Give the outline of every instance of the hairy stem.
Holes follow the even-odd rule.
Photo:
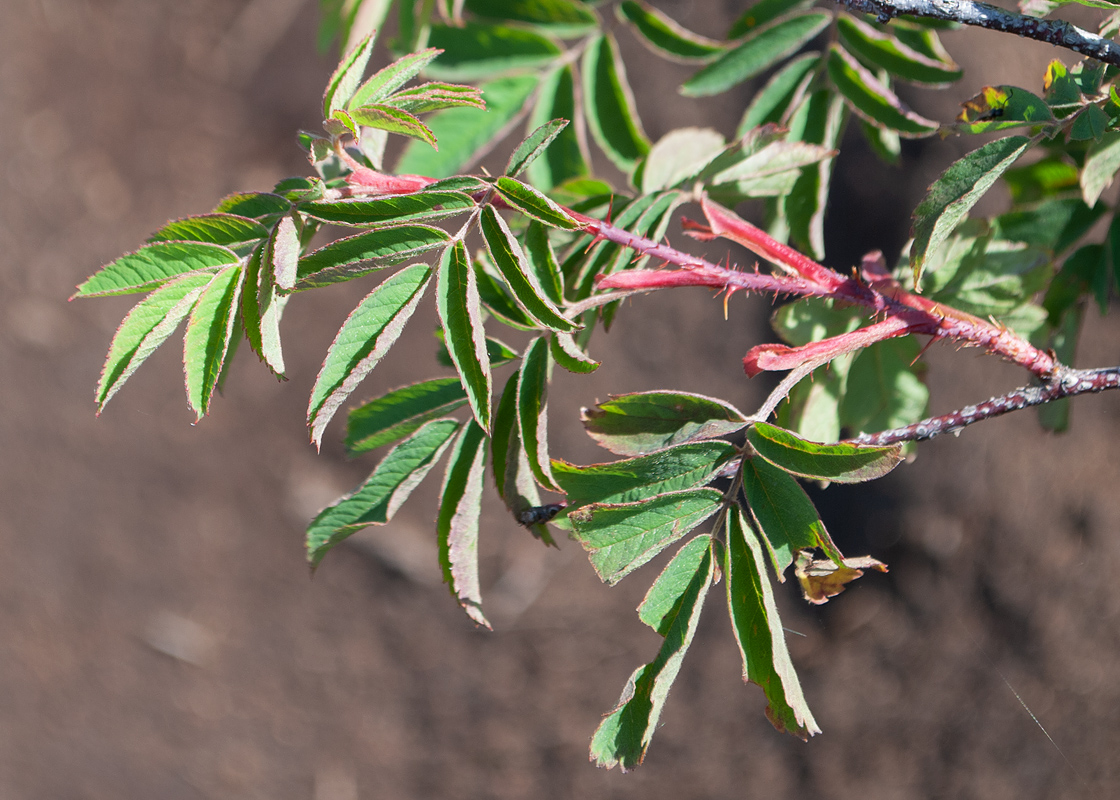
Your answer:
[[[1048,20],[1026,15],[973,0],[834,0],[855,11],[877,16],[880,22],[885,23],[896,16],[905,15],[938,19],[1010,33],[1048,43],[1112,65],[1120,65],[1120,45],[1063,20]]]
[[[886,445],[900,442],[928,440],[940,434],[958,431],[969,425],[1015,411],[1082,394],[1095,393],[1120,388],[1120,367],[1082,370],[1062,366],[1052,379],[1041,385],[1021,387],[983,402],[945,414],[928,418],[914,424],[876,433],[865,433],[846,441],[859,445]]]

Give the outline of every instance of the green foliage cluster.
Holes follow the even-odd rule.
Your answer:
[[[623,395],[584,412],[588,435],[620,460],[580,467],[549,457],[546,401],[554,367],[585,374],[599,365],[586,351],[594,328],[614,322],[619,303],[595,300],[599,277],[642,267],[680,205],[707,197],[729,207],[748,199],[764,200],[768,233],[819,259],[824,256],[823,223],[839,141],[852,122],[883,159],[897,161],[901,138],[1016,131],[1004,138],[990,138],[945,170],[914,213],[913,239],[893,275],[899,287],[1008,328],[1066,360],[1072,357],[1087,297],[1105,307],[1120,267],[1120,223],[1102,195],[1120,167],[1120,102],[1112,69],[1090,61],[1050,64],[1039,96],[1019,87],[987,86],[946,126],[911,111],[896,93],[896,83],[948,86],[962,74],[937,37],[942,24],[904,17],[888,24],[803,0],[757,0],[719,40],[698,35],[643,1],[596,4],[564,0],[401,0],[395,6],[386,0],[323,0],[322,41],[356,39],[327,84],[321,133],[299,135],[316,174],[282,181],[271,191],[230,195],[208,213],[169,222],[137,250],[107,265],[77,288],[78,298],[143,293],[113,338],[95,398],[100,411],[145,359],[183,323],[187,403],[205,416],[241,336],[274,374],[285,375],[280,326],[285,305],[297,293],[383,273],[342,324],[312,388],[306,420],[314,443],[393,344],[427,293],[435,294],[445,364],[453,371],[384,394],[348,410],[345,445],[352,456],[387,448],[363,485],[318,514],[306,533],[311,565],[363,526],[387,524],[420,481],[442,461],[443,485],[436,524],[442,573],[459,603],[474,622],[485,626],[477,559],[481,497],[488,472],[512,517],[548,545],[560,529],[584,547],[599,577],[612,585],[679,541],[684,543],[654,581],[637,613],[665,642],[652,660],[635,671],[591,740],[596,763],[632,769],[643,758],[712,586],[722,580],[745,679],[762,687],[774,726],[804,738],[819,732],[794,672],[770,585],[793,569],[809,602],[823,602],[866,569],[886,569],[872,558],[846,558],[833,543],[799,480],[852,483],[879,478],[901,461],[902,445],[860,448],[842,437],[906,425],[925,416],[928,398],[915,338],[890,338],[841,355],[793,388],[773,423],[716,399],[676,390]],[[610,17],[662,57],[696,67],[680,92],[706,98],[760,77],[731,141],[712,129],[684,127],[652,143],[644,133]],[[794,348],[853,331],[867,322],[867,310],[819,297],[782,306],[773,320],[777,335]],[[376,39],[353,30],[359,19],[396,28],[395,61],[365,78]],[[501,176],[468,172],[499,139],[524,131]],[[991,219],[968,218],[978,199],[1001,178],[1012,194],[1011,209]],[[591,169],[590,142],[628,179],[614,187]],[[382,164],[389,133],[411,139],[392,172]],[[530,334],[520,353],[494,335],[505,327]],[[586,225],[607,218],[628,242],[609,240]],[[1064,409],[1053,407],[1044,418],[1054,428],[1065,426]],[[1111,219],[1104,241],[1085,241],[1105,217]],[[493,370],[505,363],[513,370],[499,387]],[[1115,34],[1115,13],[1102,26]]]

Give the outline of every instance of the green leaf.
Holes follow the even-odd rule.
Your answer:
[[[282,180],[275,185],[274,192],[282,196],[292,203],[312,202],[322,197],[325,191],[325,185],[320,178],[311,178],[297,177]]]
[[[711,556],[712,536],[698,535],[681,547],[650,588],[638,609],[639,618],[661,636],[666,636],[673,623],[677,606],[702,563]]]
[[[479,17],[488,17],[496,20],[516,22],[539,27],[558,37],[571,38],[590,32],[598,26],[598,18],[584,3],[567,0],[466,0],[465,8]]]
[[[1003,178],[1011,193],[1013,204],[1018,204],[1039,201],[1079,186],[1079,168],[1061,155],[1048,156],[1032,164],[1008,169],[1004,174]]]
[[[932,57],[910,47],[895,36],[893,31],[880,31],[863,21],[842,13],[837,18],[837,29],[841,42],[848,51],[870,63],[887,70],[897,77],[909,81],[935,86],[945,86],[961,78],[963,71],[952,61]]]
[[[590,409],[583,409],[581,419],[588,434],[607,450],[620,455],[641,455],[682,443],[725,436],[742,429],[747,423],[746,417],[737,409],[723,401],[697,394],[681,392],[654,391],[619,395]]]
[[[492,367],[497,367],[509,362],[520,359],[519,353],[501,341],[488,335],[486,341],[487,352]],[[438,328],[434,333],[439,343],[436,355],[439,365],[454,369],[454,364],[446,348],[444,332]]]
[[[720,472],[722,467],[739,454],[731,444],[721,441],[702,441],[677,445],[651,454],[608,463],[578,466],[559,460],[552,461],[552,475],[568,497],[569,505],[574,508],[593,503],[628,503],[644,500],[659,494],[690,489],[706,484]]]
[[[773,141],[752,152],[748,144],[753,137],[748,133],[744,140],[743,153],[746,157],[711,177],[712,195],[718,197],[731,191],[738,197],[752,197],[781,196],[789,193],[802,174],[802,168],[830,159],[836,154],[836,150],[823,145],[800,141]]]
[[[744,459],[742,472],[743,490],[753,517],[762,533],[778,579],[784,583],[784,572],[791,565],[798,551],[809,548],[820,548],[838,562],[842,557],[831,539],[812,502],[797,481],[787,472],[772,465],[763,458],[753,457]]]
[[[526,331],[536,331],[541,327],[526,314],[507,290],[498,270],[485,250],[481,250],[476,253],[474,266],[480,297],[485,308],[491,315],[504,324],[517,330]]]
[[[608,34],[592,39],[584,51],[582,67],[584,106],[588,125],[599,147],[620,170],[627,172],[633,169],[639,159],[649,151],[650,143],[642,128],[634,100],[614,38]]]
[[[523,513],[542,504],[521,436],[518,415],[518,392],[520,377],[520,368],[508,379],[494,415],[493,433],[491,439],[491,448],[495,481],[498,492],[514,518],[521,522]],[[556,546],[546,525],[542,522],[526,526],[534,536],[547,545]]]
[[[544,337],[537,337],[524,352],[521,366],[518,372],[517,403],[518,429],[530,467],[536,479],[542,486],[551,491],[561,491],[551,472],[548,451],[547,426],[547,397],[550,366],[547,342]]]
[[[359,107],[378,104],[385,100],[402,86],[417,75],[441,53],[437,48],[428,48],[419,52],[408,54],[378,71],[355,91],[345,107],[352,111]]]
[[[271,235],[267,249],[269,265],[272,272],[275,284],[280,290],[289,290],[294,286],[300,255],[300,235],[292,216],[288,215],[281,218]]]
[[[1109,255],[1103,244],[1088,244],[1079,248],[1068,257],[1048,288],[1043,303],[1049,315],[1049,324],[1056,329],[1061,325],[1061,319],[1069,309],[1077,304],[1085,294],[1093,293],[1100,307],[1102,315],[1107,313],[1112,273]]]
[[[679,588],[680,593],[663,614],[659,627],[664,633],[664,641],[657,658],[633,673],[625,686],[615,709],[603,719],[592,738],[589,756],[601,767],[620,766],[623,771],[633,769],[641,763],[655,731],[668,693],[693,638],[704,602],[713,577],[710,536],[699,536],[683,548],[650,591],[666,595]],[[670,598],[666,597],[659,605],[658,614]]]
[[[998,239],[991,235],[979,236],[963,229],[949,238],[928,262],[924,287],[930,298],[982,317],[1007,314],[1027,301],[1040,290],[1051,276],[1051,258],[1044,250],[1020,242]],[[1041,234],[1061,232],[1065,208],[1048,208],[1057,218],[1056,230],[1047,231],[1045,222],[1037,222]],[[1001,235],[1015,234],[1014,226],[1005,227],[1000,223]]]
[[[336,110],[344,109],[359,85],[373,49],[374,41],[373,36],[367,36],[360,41],[341,61],[328,82],[323,98],[323,118],[330,119]]]
[[[680,92],[689,97],[708,96],[722,93],[770,68],[779,61],[793,54],[820,33],[832,19],[831,13],[813,12],[786,16],[751,31],[736,47],[696,73],[681,86]]]
[[[529,268],[526,257],[517,240],[505,222],[492,206],[486,206],[482,212],[480,226],[486,242],[487,249],[518,304],[530,317],[542,327],[563,332],[570,332],[577,329],[577,325],[563,316],[562,312],[547,299],[535,275]]]
[[[879,342],[857,353],[849,370],[847,388],[839,407],[842,424],[854,432],[872,432],[891,429],[918,422],[926,415],[929,399],[929,391],[919,376],[925,372],[924,365],[916,363],[921,354],[921,344],[911,336]]]
[[[567,119],[553,119],[532,131],[515,149],[508,160],[504,175],[511,177],[517,176],[545,150],[559,135],[569,123]]]
[[[1084,111],[1077,116],[1069,130],[1068,138],[1070,142],[1092,140],[1099,140],[1103,137],[1110,126],[1109,116],[1096,104],[1085,105]]]
[[[782,209],[789,226],[789,237],[793,245],[818,259],[824,258],[824,219],[833,169],[834,159],[829,158],[803,169],[802,173],[783,200]],[[820,90],[808,95],[795,111],[790,120],[787,141],[803,141],[836,149],[844,128],[846,110],[844,100],[834,92]]]
[[[831,361],[827,367],[815,371],[800,382],[790,394],[789,403],[779,407],[778,423],[797,431],[802,437],[817,441],[834,441],[840,437],[839,401],[847,389],[847,376],[854,354],[846,354]],[[798,346],[855,330],[863,324],[866,314],[862,309],[836,306],[832,301],[810,299],[789,304],[780,308],[773,318],[773,328],[789,345]]]
[[[486,106],[479,89],[472,86],[434,82],[429,82],[424,84],[404,90],[386,99],[383,104],[402,110],[414,115],[458,107],[467,107],[485,110]]]
[[[573,230],[580,226],[563,208],[537,190],[526,184],[509,177],[503,176],[497,178],[494,185],[503,200],[518,211],[551,227]]]
[[[396,166],[397,173],[419,174],[435,178],[452,176],[477,162],[516,122],[525,109],[526,102],[538,84],[537,75],[519,75],[492,81],[480,86],[486,102],[486,109],[466,107],[439,112],[426,120],[426,124],[440,142],[440,151],[435,151],[417,142],[409,143]]]
[[[672,60],[686,62],[710,60],[725,50],[727,45],[687,30],[663,13],[644,2],[626,0],[617,7],[618,18],[630,23],[646,44],[657,53]]]
[[[938,130],[939,124],[912,111],[902,102],[894,92],[841,47],[834,45],[830,48],[827,58],[828,75],[837,89],[843,96],[852,110],[873,125],[885,127],[897,131],[899,135],[911,138],[930,136]]]
[[[277,217],[290,211],[291,205],[288,200],[276,194],[268,193],[238,193],[227,196],[216,206],[213,213],[218,214],[228,214],[260,220],[273,216]]]
[[[984,145],[956,161],[937,179],[913,215],[912,234],[914,241],[909,252],[915,285],[919,285],[925,262],[929,255],[937,250],[978,201],[996,181],[1030,146],[1031,140],[1026,137],[1017,136],[995,140]]]
[[[348,455],[355,456],[401,439],[432,419],[446,415],[466,403],[466,395],[458,378],[440,378],[426,381],[396,389],[349,412],[345,445]]]
[[[415,265],[403,269],[389,278],[368,294],[347,318],[330,346],[311,393],[307,415],[312,442],[319,447],[326,426],[341,405],[398,339],[406,323],[414,312],[431,277],[431,269],[425,265]]]
[[[1114,131],[1104,134],[1101,140],[1090,145],[1080,179],[1083,199],[1088,206],[1095,205],[1101,194],[1114,180],[1117,170],[1120,170],[1120,132]]]
[[[550,346],[550,352],[554,361],[567,371],[575,373],[584,374],[597,370],[601,363],[590,358],[577,344],[571,334],[561,333],[556,333],[551,337]]]
[[[223,368],[234,324],[243,271],[240,265],[229,265],[213,276],[192,308],[184,339],[184,364],[188,402],[198,419],[208,413],[210,400]]]
[[[663,494],[633,503],[588,505],[569,513],[568,518],[573,526],[573,535],[589,554],[589,559],[601,580],[612,585],[654,557],[669,545],[678,540],[720,509],[723,501],[721,493],[713,489],[704,488]]]
[[[527,176],[530,182],[542,191],[548,191],[568,180],[583,178],[590,174],[585,138],[577,126],[570,125],[557,133],[556,137],[541,156],[527,165]],[[535,130],[556,119],[573,120],[577,118],[574,69],[569,65],[550,73],[542,82],[536,102],[528,120],[528,127]]]
[[[759,0],[750,5],[746,11],[733,23],[728,32],[726,39],[738,39],[771,21],[787,14],[813,6],[814,0]]]
[[[96,396],[98,414],[137,368],[171,335],[182,320],[188,315],[212,276],[207,273],[192,273],[170,281],[134,306],[122,322],[113,339],[101,374]]]
[[[841,483],[855,483],[877,479],[889,473],[901,460],[901,448],[897,445],[881,447],[863,447],[847,444],[822,445],[801,439],[791,432],[760,421],[747,430],[747,440],[763,458],[784,470],[804,477]]]
[[[79,286],[73,297],[89,297],[117,295],[149,291],[180,275],[191,272],[217,273],[222,268],[237,264],[240,259],[233,250],[220,245],[186,242],[158,242],[143,247],[132,253],[126,254],[105,266]]]
[[[958,117],[959,129],[974,134],[1005,129],[1025,125],[1047,125],[1056,122],[1049,106],[1043,99],[1021,88],[1010,86],[986,86],[974,97],[962,104],[963,110]]]
[[[542,291],[545,298],[558,306],[563,304],[562,275],[550,243],[548,226],[532,219],[521,238],[529,267],[528,274],[534,276]]]
[[[683,127],[669,132],[652,147],[644,163],[641,176],[641,189],[644,194],[674,187],[696,176],[725,150],[726,144],[722,135],[713,129],[707,128]]]
[[[268,237],[270,231],[263,225],[254,219],[227,213],[214,213],[184,218],[168,223],[149,238],[147,242],[168,241],[180,241],[201,242],[227,246],[236,251],[249,249],[258,242]]]
[[[264,267],[268,246],[262,245],[253,252],[246,265],[246,274],[241,299],[241,317],[246,336],[253,350],[275,375],[283,378],[285,367],[282,352],[279,323],[288,299],[277,290],[272,271]]]
[[[767,123],[780,123],[790,107],[805,90],[820,62],[820,55],[816,53],[808,53],[791,60],[770,78],[760,91],[755,94],[747,108],[737,130],[737,135],[740,139],[749,131]]]
[[[443,229],[418,224],[383,228],[339,239],[302,257],[299,262],[295,291],[325,286],[359,277],[388,266],[394,265],[447,245],[451,238]]]
[[[441,457],[459,426],[455,420],[440,419],[429,422],[388,452],[364,483],[355,491],[320,512],[307,530],[306,541],[309,562],[314,569],[330,549],[362,528],[374,524],[386,524]]]
[[[1054,59],[1049,63],[1044,78],[1044,89],[1046,101],[1054,108],[1063,112],[1057,116],[1064,116],[1082,105],[1084,101],[1078,81],[1069,74],[1069,70],[1060,60]]]
[[[405,136],[422,141],[434,148],[437,148],[437,140],[431,130],[412,114],[399,108],[385,104],[376,104],[352,109],[349,113],[351,119],[358,124]]]
[[[888,164],[898,166],[901,152],[901,141],[897,131],[872,125],[865,120],[860,119],[861,129],[867,142],[878,157]]]
[[[995,236],[1040,247],[1055,255],[1062,253],[1088,232],[1106,211],[1105,205],[1100,203],[1090,208],[1078,197],[1066,196],[1020,207],[1016,210],[1001,215],[990,222]],[[929,263],[935,263],[939,259],[935,254]],[[1073,186],[1077,186],[1075,173]]]
[[[478,624],[490,628],[489,624],[482,612],[478,564],[478,539],[486,450],[486,433],[471,419],[456,441],[450,456],[444,479],[437,522],[437,538],[439,545],[439,559],[445,581],[468,616]]]
[[[554,41],[533,31],[499,25],[468,21],[461,25],[433,24],[428,39],[429,44],[444,51],[439,60],[428,67],[427,74],[440,79],[473,81],[519,70],[523,71],[541,68],[561,55],[561,50]]]
[[[370,200],[364,199],[352,199],[307,203],[301,206],[301,211],[316,219],[340,225],[365,226],[393,224],[415,221],[433,220],[462,213],[476,207],[475,201],[466,193],[450,191],[422,191],[403,195],[394,195]]]
[[[821,732],[806,702],[785,642],[785,636],[770,583],[765,574],[764,556],[758,540],[737,509],[729,514],[723,571],[726,579],[728,604],[733,629],[743,662],[743,679],[759,685],[767,697],[766,716],[779,731],[785,731],[804,739]]]
[[[481,314],[477,282],[464,245],[460,240],[446,249],[440,259],[437,282],[437,311],[451,358],[464,386],[475,418],[486,432],[490,430],[492,379]]]

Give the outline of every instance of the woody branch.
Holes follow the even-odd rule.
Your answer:
[[[1048,20],[1003,9],[986,3],[969,0],[834,0],[854,11],[874,15],[882,24],[899,15],[923,17],[955,22],[1010,33],[1048,43],[1112,65],[1120,65],[1120,45],[1063,20]]]

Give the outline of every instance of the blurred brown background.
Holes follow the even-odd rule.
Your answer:
[[[392,525],[354,537],[309,581],[301,544],[303,526],[319,507],[358,483],[373,465],[342,458],[337,426],[320,457],[306,443],[302,415],[318,362],[349,308],[368,287],[341,287],[295,298],[284,325],[291,381],[278,385],[246,348],[211,417],[191,427],[174,338],[143,367],[98,420],[91,400],[101,361],[129,298],[65,303],[75,284],[171,218],[205,211],[229,191],[269,188],[278,177],[307,172],[293,132],[317,126],[316,106],[333,61],[314,52],[315,2],[304,0],[4,0],[0,20],[0,499],[0,797],[5,798],[724,798],[1105,798],[1119,775],[1120,511],[1120,396],[1078,399],[1071,435],[1046,436],[1027,412],[921,447],[919,460],[870,487],[828,489],[819,500],[841,548],[889,561],[891,574],[868,576],[823,609],[808,609],[787,585],[780,591],[795,661],[823,734],[807,744],[772,731],[757,687],[743,685],[718,589],[672,694],[645,766],[632,775],[597,770],[585,760],[589,736],[635,667],[653,657],[659,641],[632,612],[663,559],[612,590],[600,584],[576,545],[548,552],[493,508],[484,525],[484,596],[497,632],[476,632],[439,583],[432,532],[434,475]],[[589,379],[561,375],[551,410],[558,454],[581,462],[597,458],[575,421],[578,409],[612,393],[668,386],[713,394],[750,409],[766,387],[747,383],[738,360],[764,331],[768,302],[734,300],[726,323],[719,302],[701,293],[636,299],[613,331],[592,346],[607,366]],[[920,191],[967,143],[951,140],[907,147],[902,169],[886,168],[853,150],[838,162],[847,187],[833,196],[830,263],[842,268],[872,247],[897,252]],[[913,97],[921,110],[945,120],[984,80],[1036,87],[1052,49],[981,32],[956,35],[948,44],[966,66],[989,65],[946,94]],[[1013,387],[1022,377],[991,359],[941,346],[930,353],[934,409],[944,411]],[[680,71],[631,70],[651,137],[688,122],[733,129],[744,95],[722,96],[714,120],[696,119],[700,104],[671,101]],[[362,388],[367,396],[435,371],[430,312]],[[1092,312],[1079,366],[1116,363],[1119,327]],[[741,6],[696,0],[668,9],[696,30],[719,35]]]

